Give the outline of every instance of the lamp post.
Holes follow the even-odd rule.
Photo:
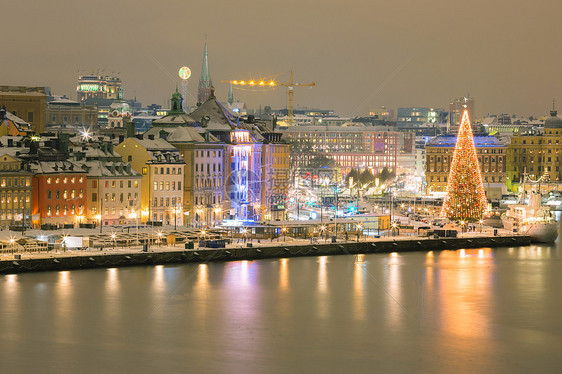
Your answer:
[[[287,228],[285,227],[283,227],[282,229],[284,241],[285,243],[286,239],[285,237]]]
[[[102,233],[102,216],[100,211],[100,215],[99,213],[96,218],[99,220],[100,228],[100,233]]]
[[[479,220],[480,226],[480,233],[482,233],[482,228],[483,220],[481,220],[483,219]]]
[[[112,232],[111,237],[113,241],[113,248],[115,251],[116,247],[116,235],[117,234],[113,233]]]

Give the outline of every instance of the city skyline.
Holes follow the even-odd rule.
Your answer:
[[[468,94],[475,98],[477,118],[489,113],[512,113],[524,116],[547,115],[554,97],[560,103],[562,78],[556,73],[562,50],[557,47],[559,2],[547,0],[534,4],[513,0],[508,7],[481,1],[466,3],[452,3],[441,0],[426,4],[411,1],[389,4],[322,2],[322,8],[315,2],[288,2],[282,7],[271,8],[269,4],[244,0],[235,4],[209,5],[204,3],[188,4],[177,1],[160,2],[158,8],[127,1],[116,4],[110,2],[78,3],[63,1],[34,4],[33,9],[14,1],[7,2],[11,16],[4,21],[7,29],[16,30],[4,44],[1,79],[3,85],[50,86],[54,93],[76,98],[77,75],[103,69],[105,74],[120,72],[126,98],[136,98],[146,104],[157,103],[167,106],[170,94],[178,83],[177,68],[187,64],[193,71],[188,88],[188,104],[194,105],[206,37],[208,42],[210,71],[220,100],[227,101],[228,85],[218,83],[222,80],[276,76],[279,81],[288,81],[288,70],[294,70],[296,82],[316,82],[316,87],[295,90],[295,107],[333,108],[341,116],[363,115],[383,105],[390,108],[414,106],[446,107],[452,99]],[[286,107],[286,91],[281,88],[262,93],[234,90],[235,100],[246,101],[250,107],[270,105],[276,109]],[[58,7],[64,16],[43,17]]]

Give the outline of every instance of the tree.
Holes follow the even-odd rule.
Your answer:
[[[458,134],[448,179],[447,192],[440,215],[447,217],[452,220],[470,222],[478,221],[482,218],[487,209],[487,201],[484,189],[472,132],[467,110],[465,109],[463,113],[462,119]]]
[[[359,180],[361,184],[365,185],[369,183],[374,183],[376,178],[369,170],[365,169],[359,176]]]
[[[350,180],[352,180],[354,184],[355,183],[359,182],[360,174],[357,169],[353,169],[347,174],[346,179],[346,181],[349,186]]]
[[[395,178],[395,173],[390,171],[389,169],[385,167],[377,174],[377,176],[379,179],[380,183],[384,183]]]

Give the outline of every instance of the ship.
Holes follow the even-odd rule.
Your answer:
[[[524,181],[516,204],[508,205],[507,210],[501,217],[505,229],[527,235],[531,236],[531,241],[537,243],[550,243],[555,241],[558,236],[558,223],[548,207],[544,207],[541,203],[541,196],[540,192],[533,190],[529,192],[528,203],[525,203],[526,197],[525,185]]]

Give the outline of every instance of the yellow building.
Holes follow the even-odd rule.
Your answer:
[[[25,136],[29,133],[31,133],[31,126],[20,118],[14,115],[2,108],[0,111],[0,136]]]
[[[0,86],[0,106],[4,106],[6,110],[14,115],[19,117],[31,124],[33,131],[38,134],[44,133],[47,101],[47,91],[45,87],[6,86]]]
[[[525,170],[531,178],[536,179],[542,176],[547,176],[548,182],[541,187],[551,190],[554,189],[562,190],[562,118],[557,116],[557,111],[554,110],[550,112],[550,117],[545,120],[544,126],[544,130],[529,131],[517,133],[512,136],[510,144],[508,148],[508,159],[507,163],[508,173],[511,188],[515,193]]]
[[[506,160],[507,146],[504,142],[493,136],[474,136],[474,141],[481,170],[482,179],[488,199],[499,199],[507,189],[505,185],[507,176],[506,169]],[[456,143],[457,137],[450,135],[443,135],[433,139],[425,145],[426,155],[426,180],[428,192],[446,192],[448,181],[448,177]]]
[[[132,168],[142,175],[141,184],[141,199],[142,221],[162,222],[164,224],[170,224],[183,225],[183,182],[185,167],[185,163],[177,149],[165,140],[161,138],[144,138],[140,136],[127,138],[113,150],[122,156],[122,160],[131,164]]]
[[[267,133],[263,136],[267,139],[262,148],[262,174],[261,201],[263,202],[262,211],[264,220],[281,220],[285,219],[286,201],[288,194],[290,180],[289,165],[289,144],[283,142],[281,133]]]
[[[0,154],[0,225],[6,228],[11,224],[24,222],[28,225],[31,225],[31,219],[30,215],[32,203],[31,201],[33,188],[31,183],[33,174],[30,170],[24,168],[22,160],[9,153],[11,151],[16,149],[7,149],[4,154]]]

